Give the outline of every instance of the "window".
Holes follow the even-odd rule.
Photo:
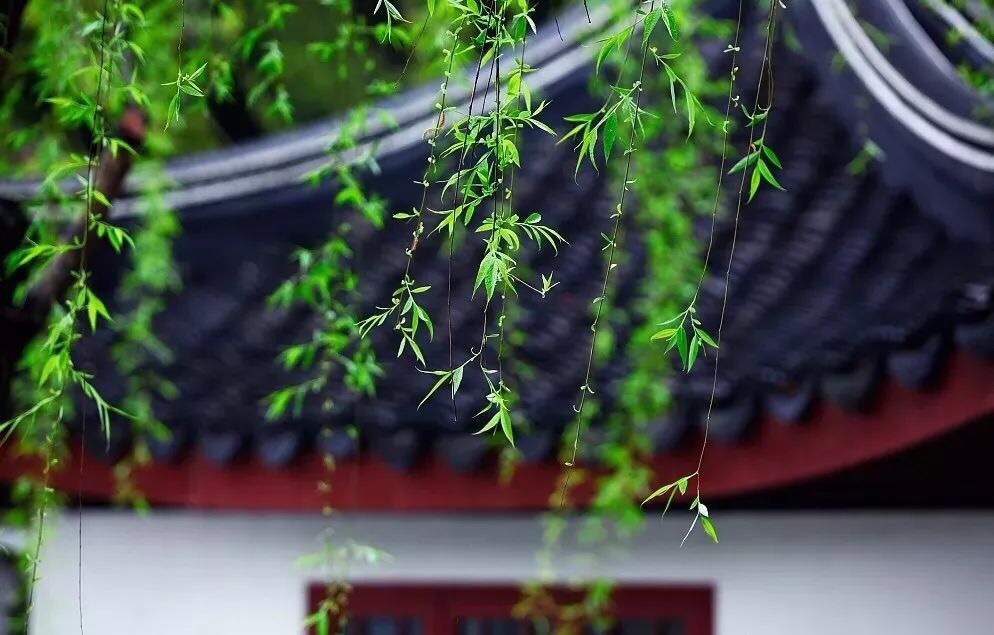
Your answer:
[[[521,598],[520,588],[514,585],[440,585],[425,583],[394,585],[356,585],[350,593],[348,603],[349,625],[345,635],[539,635],[540,631],[525,621],[512,618],[511,611]],[[615,623],[609,631],[600,631],[588,626],[584,635],[713,635],[713,591],[708,587],[618,585],[612,593],[610,611]],[[317,607],[324,595],[324,585],[314,585],[310,593],[310,607]],[[561,601],[577,595],[565,589],[554,589],[553,594]]]

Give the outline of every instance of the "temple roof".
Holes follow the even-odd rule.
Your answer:
[[[785,166],[779,178],[786,191],[764,190],[742,211],[730,270],[711,434],[723,444],[745,443],[770,416],[785,426],[810,420],[822,401],[843,412],[868,413],[868,427],[881,406],[881,386],[895,383],[913,391],[934,390],[957,355],[994,356],[994,106],[960,79],[953,65],[964,55],[984,57],[985,44],[948,44],[942,34],[961,13],[935,0],[931,11],[878,0],[857,1],[858,17],[841,0],[791,5],[785,27],[803,46],[776,45],[776,98],[768,133]],[[334,121],[170,165],[178,186],[168,197],[183,215],[183,232],[175,247],[184,290],[169,300],[156,328],[176,360],[161,371],[179,387],[182,398],[157,404],[156,413],[174,431],[170,440],[151,443],[159,461],[175,460],[194,448],[220,466],[251,453],[270,466],[283,466],[315,448],[343,458],[369,448],[394,467],[407,469],[432,452],[460,471],[478,468],[494,444],[484,436],[472,436],[480,421],[469,416],[484,390],[468,373],[457,400],[459,420],[443,397],[416,408],[432,381],[405,359],[394,362],[392,331],[374,335],[385,372],[376,398],[359,398],[343,389],[334,389],[335,411],[326,414],[316,404],[294,419],[266,422],[261,398],[290,380],[274,361],[284,345],[307,340],[318,322],[304,310],[277,311],[265,299],[294,270],[289,256],[297,246],[314,246],[345,214],[333,204],[331,185],[303,185],[298,178],[320,162]],[[545,300],[522,294],[518,324],[530,336],[512,355],[535,372],[519,385],[524,428],[517,443],[527,462],[549,459],[574,415],[572,405],[583,376],[592,299],[598,295],[602,240],[615,194],[607,177],[587,171],[574,181],[572,147],[528,138],[528,169],[517,178],[518,208],[538,211],[571,242],[556,258],[546,252],[527,253],[522,260],[537,271],[555,270],[560,286]],[[431,125],[432,89],[414,90],[391,101],[401,127],[377,131],[382,172],[368,184],[398,210],[411,206],[425,159],[422,131]],[[536,81],[550,100],[550,122],[595,103],[586,88],[590,70],[589,49],[577,45],[582,19],[566,16],[561,42],[553,29],[539,34],[533,65],[546,68]],[[353,236],[364,313],[386,300],[402,273],[409,227],[390,221],[382,231],[356,224]],[[703,425],[714,376],[714,358],[704,358],[690,375],[667,377],[676,395],[676,408],[658,421],[646,422],[659,452],[676,451]],[[455,350],[468,351],[481,333],[482,303],[469,301],[480,246],[455,251],[452,314]],[[714,332],[724,303],[726,270],[736,230],[728,199],[718,222],[710,273],[699,300],[700,318]],[[626,237],[627,258],[616,276],[618,305],[632,305],[644,275],[645,247],[636,231]],[[413,269],[419,282],[444,290],[447,264],[437,239],[420,248]],[[628,366],[620,349],[598,371],[599,398],[608,409]],[[111,336],[105,333],[82,347],[112,397],[116,382],[103,354]],[[128,425],[121,424],[108,445],[91,425],[90,450],[115,460],[131,443]],[[96,263],[99,284],[113,287],[118,265],[106,256]],[[430,364],[445,366],[444,336],[424,349]],[[870,21],[892,39],[881,49],[865,36]],[[429,313],[444,316],[445,293],[430,293]],[[137,199],[127,199],[115,207],[124,218],[141,211]],[[756,28],[750,28],[742,50],[761,50]],[[856,160],[870,143],[880,151],[860,168]],[[0,195],[28,191],[29,185],[4,184]],[[759,60],[746,57],[742,74],[753,77]]]

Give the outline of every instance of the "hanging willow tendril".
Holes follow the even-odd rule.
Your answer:
[[[49,393],[24,413],[0,426],[7,436],[19,426],[54,409],[54,420],[50,421],[41,449],[44,464],[37,508],[36,525],[37,536],[29,558],[30,568],[27,593],[26,614],[32,611],[45,523],[52,495],[49,477],[58,462],[54,452],[68,405],[63,402],[68,385],[74,385],[94,403],[104,434],[110,436],[110,413],[126,414],[105,401],[91,382],[91,375],[75,366],[72,354],[72,347],[78,339],[77,322],[81,313],[85,314],[92,330],[96,330],[98,318],[110,319],[106,307],[89,286],[86,261],[91,230],[108,237],[117,250],[129,239],[123,231],[105,222],[94,210],[96,200],[106,209],[111,205],[104,194],[97,189],[94,176],[98,153],[108,142],[102,110],[106,83],[110,84],[110,73],[106,66],[109,1],[104,0],[102,12],[98,15],[97,76],[95,93],[90,103],[90,126],[93,136],[85,163],[85,173],[80,194],[85,206],[81,236],[71,243],[59,245],[35,244],[23,250],[17,265],[22,266],[38,257],[77,252],[79,257],[64,314],[51,322],[47,336],[42,347],[50,356],[37,381],[37,386]],[[80,597],[82,588],[82,569],[80,565],[78,580]],[[117,40],[117,23],[111,27],[112,37]],[[83,627],[82,605],[80,601],[80,631]],[[82,534],[82,515],[78,531]],[[82,557],[82,543],[78,556]]]
[[[434,337],[434,322],[418,301],[417,296],[428,291],[431,286],[419,286],[411,275],[413,259],[425,230],[424,217],[432,178],[437,169],[437,158],[436,144],[445,123],[450,83],[455,62],[459,49],[459,37],[468,20],[464,14],[455,19],[455,27],[451,32],[451,45],[443,52],[445,56],[445,70],[436,107],[437,113],[434,126],[426,133],[430,150],[421,183],[422,193],[420,204],[409,212],[397,212],[392,216],[396,219],[414,222],[410,245],[405,249],[406,257],[405,270],[399,285],[392,294],[390,304],[385,307],[378,307],[376,313],[358,322],[359,336],[365,339],[373,329],[383,325],[390,317],[394,315],[394,328],[401,336],[397,354],[399,358],[408,347],[422,367],[427,364],[417,338],[422,326],[427,330],[430,338]]]
[[[651,500],[669,494],[662,514],[667,512],[676,493],[685,494],[690,482],[694,482],[695,496],[689,505],[694,517],[681,543],[684,544],[698,523],[712,540],[718,542],[718,533],[708,508],[701,499],[701,470],[708,442],[710,421],[717,390],[721,339],[727,307],[730,278],[743,203],[752,201],[763,181],[779,189],[783,189],[766,162],[782,169],[781,161],[774,151],[766,145],[765,140],[769,114],[772,110],[774,89],[772,59],[776,12],[778,0],[771,0],[766,25],[766,34],[761,65],[755,91],[755,99],[751,112],[742,107],[747,120],[749,134],[746,156],[729,169],[729,174],[742,171],[742,175],[737,193],[731,245],[723,282],[722,301],[715,342],[703,338],[699,321],[696,317],[694,303],[700,290],[700,281],[691,303],[685,311],[669,321],[667,328],[657,333],[653,338],[667,340],[668,348],[678,348],[688,370],[693,364],[695,346],[702,348],[705,343],[715,347],[715,359],[711,388],[704,423],[703,439],[695,471],[657,489],[643,501],[643,505]],[[761,106],[764,82],[767,90],[766,106]],[[694,334],[690,344],[686,344],[687,330],[692,330]],[[746,182],[750,167],[749,190],[746,195]],[[738,54],[738,38],[736,34],[734,52]],[[760,136],[756,137],[757,126],[761,128]],[[733,60],[733,79],[737,68]],[[709,256],[714,228],[707,252]]]
[[[513,210],[513,188],[504,186],[506,174],[521,165],[519,130],[536,129],[553,135],[553,131],[538,118],[547,105],[544,101],[534,105],[525,79],[524,42],[527,33],[536,31],[526,0],[496,0],[491,4],[450,0],[447,4],[457,15],[438,109],[439,114],[429,140],[431,148],[424,178],[421,204],[410,212],[395,213],[395,218],[412,221],[415,225],[407,252],[406,271],[399,287],[395,291],[390,304],[359,323],[363,337],[394,315],[394,328],[402,334],[397,356],[409,347],[422,367],[427,366],[416,335],[422,327],[433,337],[435,322],[415,296],[430,291],[430,286],[418,286],[410,274],[412,258],[426,230],[424,213],[437,161],[458,156],[457,168],[442,182],[440,197],[444,202],[451,189],[454,200],[450,208],[430,211],[442,217],[431,232],[448,232],[450,260],[455,232],[462,226],[473,234],[485,233],[484,252],[472,289],[484,297],[481,341],[458,366],[453,360],[451,333],[451,274],[448,281],[446,305],[449,346],[448,368],[440,370],[418,369],[437,378],[421,404],[447,384],[453,404],[467,365],[476,361],[488,390],[485,406],[475,416],[490,415],[478,433],[499,429],[513,445],[511,410],[515,398],[503,375],[500,359],[503,353],[501,332],[489,333],[488,318],[493,297],[499,290],[504,304],[515,293],[518,282],[543,294],[553,287],[552,276],[543,276],[541,286],[527,282],[516,272],[516,256],[525,241],[554,249],[565,241],[559,233],[541,222],[541,213],[532,213],[524,218]],[[457,48],[462,46],[464,52],[475,52],[478,61],[467,114],[453,121],[445,132],[445,113],[455,111],[444,104]],[[506,75],[500,70],[503,51],[521,46],[521,55],[515,68]],[[488,83],[480,113],[474,113],[481,70],[488,63]],[[497,339],[497,369],[489,369],[484,356],[490,339]],[[475,211],[490,205],[490,216],[474,225]],[[438,154],[434,146],[443,134],[453,140]],[[486,99],[492,84],[495,97],[492,112],[486,112]],[[459,43],[463,27],[469,31],[468,42]]]
[[[569,458],[565,462],[566,473],[561,490],[560,506],[564,506],[579,448],[584,421],[583,414],[587,398],[595,394],[592,383],[597,336],[616,261],[627,195],[635,184],[631,178],[633,156],[638,149],[637,142],[645,133],[643,117],[650,114],[642,108],[646,63],[650,55],[666,72],[670,81],[670,90],[674,111],[677,111],[676,94],[678,85],[684,93],[689,137],[693,133],[697,112],[703,108],[700,101],[666,61],[677,54],[659,54],[658,49],[650,46],[651,36],[657,24],[662,21],[671,40],[675,42],[679,37],[679,28],[672,8],[665,1],[657,5],[653,0],[645,10],[639,9],[632,24],[603,39],[596,58],[596,70],[615,51],[624,48],[625,52],[619,70],[618,80],[611,86],[608,100],[597,112],[571,115],[565,119],[576,124],[562,139],[577,139],[577,173],[586,158],[593,168],[597,167],[596,155],[599,140],[604,162],[608,163],[617,138],[619,122],[624,116],[631,124],[629,145],[625,153],[625,162],[619,198],[611,217],[613,221],[610,235],[603,235],[607,256],[600,293],[593,301],[594,311],[585,374],[574,409],[577,416]],[[640,59],[637,78],[631,87],[621,87],[621,79],[629,58],[633,41],[641,30]]]

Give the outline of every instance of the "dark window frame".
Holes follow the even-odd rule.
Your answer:
[[[509,618],[512,609],[522,598],[521,586],[513,583],[453,583],[424,581],[399,583],[356,583],[348,594],[348,615],[360,617],[384,616],[419,619],[423,625],[423,635],[455,635],[457,618]],[[612,590],[610,614],[618,618],[675,618],[683,623],[682,635],[714,635],[714,591],[712,586],[660,583],[620,584]],[[326,588],[322,583],[309,586],[308,612],[315,610],[325,596]],[[559,601],[578,597],[578,593],[565,587],[553,587],[552,594]]]

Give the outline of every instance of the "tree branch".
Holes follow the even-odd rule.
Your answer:
[[[85,216],[76,222],[66,238],[67,242],[82,243],[81,247],[62,253],[52,261],[28,291],[25,310],[34,319],[43,323],[53,305],[62,300],[74,281],[73,275],[78,269],[84,258],[88,258],[99,244],[97,240],[82,241],[88,229],[86,225],[88,220]],[[120,195],[125,179],[133,164],[134,157],[123,148],[114,155],[107,148],[102,152],[97,168],[93,186],[110,202]],[[147,122],[143,112],[135,105],[128,104],[122,115],[117,136],[136,149],[140,148],[145,139]],[[107,206],[94,197],[89,206],[93,217],[103,219],[109,211]]]

